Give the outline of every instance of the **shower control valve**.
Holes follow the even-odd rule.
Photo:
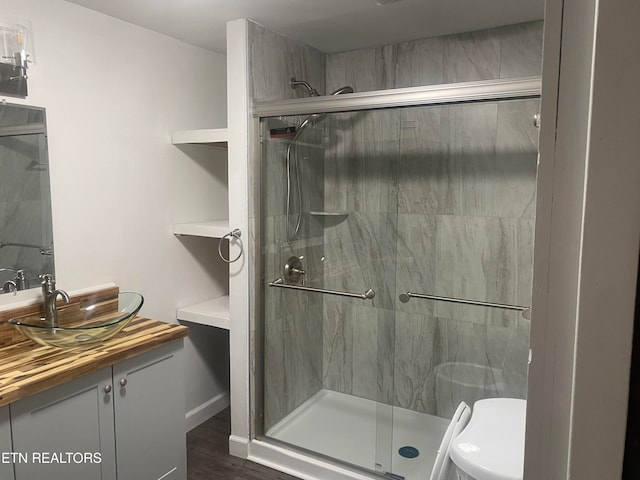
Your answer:
[[[302,261],[304,257],[300,256],[291,256],[287,261],[284,266],[284,278],[288,284],[298,284],[306,273],[303,267]]]

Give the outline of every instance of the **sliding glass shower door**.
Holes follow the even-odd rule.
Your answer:
[[[528,321],[521,313],[530,304],[537,148],[537,132],[531,121],[538,108],[538,99],[514,100],[373,109],[261,118],[260,205],[260,268],[263,400],[261,419],[263,436],[359,468],[411,478],[428,478],[443,433],[458,402],[493,396],[525,397],[528,348]]]
[[[388,470],[390,463],[392,434],[394,313],[396,246],[393,233],[397,222],[397,193],[391,179],[398,159],[399,139],[391,131],[397,111],[341,113],[323,116],[269,118],[262,122],[262,238],[265,322],[264,430],[267,435],[312,451],[372,470]],[[365,141],[371,131],[376,132],[376,138]],[[343,429],[349,430],[353,436],[340,434]]]

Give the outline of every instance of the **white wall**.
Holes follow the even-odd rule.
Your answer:
[[[567,477],[574,350],[579,282],[580,254],[584,185],[586,173],[585,158],[587,150],[591,63],[596,0],[549,0],[546,4],[543,60],[542,119],[539,141],[540,162],[538,167],[532,313],[530,344],[532,355],[528,378],[525,479],[558,479]]]
[[[216,257],[214,240],[177,239],[169,229],[173,220],[183,220],[195,204],[208,219],[227,217],[226,165],[219,153],[213,153],[210,163],[202,158],[207,153],[182,150],[170,144],[170,132],[176,129],[221,127],[226,125],[226,57],[60,0],[0,0],[1,15],[21,15],[33,22],[37,63],[29,71],[29,97],[25,100],[6,98],[8,102],[43,106],[47,112],[57,286],[69,290],[113,281],[124,290],[140,291],[146,299],[141,315],[175,323],[175,308],[227,293],[227,269]],[[187,411],[227,389],[227,339],[224,333],[197,328],[197,345],[187,340]],[[186,187],[185,179],[198,179]]]
[[[533,312],[531,334],[532,362],[530,366],[526,439],[525,479],[612,479],[621,477],[624,447],[640,231],[640,166],[638,162],[640,98],[637,94],[640,66],[635,62],[640,43],[637,27],[640,16],[640,4],[635,0],[546,0],[542,116],[535,251]]]
[[[230,191],[229,219],[231,228],[239,228],[248,234],[245,238],[245,245],[255,245],[255,231],[249,231],[249,208],[248,161],[250,149],[256,145],[248,139],[256,138],[250,126],[249,107],[249,89],[248,24],[246,19],[237,19],[227,22],[228,97],[229,156],[237,161],[230,162],[229,181],[233,187]],[[229,266],[230,280],[230,303],[231,325],[230,331],[231,381],[231,397],[233,404],[231,412],[231,434],[229,442],[229,450],[232,455],[247,458],[248,448],[250,433],[250,367],[255,369],[255,354],[253,359],[254,363],[250,363],[250,338],[256,335],[250,328],[249,307],[249,271],[251,259],[256,257],[249,252],[245,252],[241,259]],[[235,258],[238,252],[231,249],[230,254]]]
[[[640,232],[640,163],[638,153],[640,149],[640,97],[637,92],[640,81],[640,65],[637,55],[640,50],[640,37],[637,26],[640,21],[640,3],[636,0],[599,1],[594,51],[588,151],[581,253],[580,285],[572,414],[571,446],[569,468],[573,479],[621,478],[624,454],[634,318]]]

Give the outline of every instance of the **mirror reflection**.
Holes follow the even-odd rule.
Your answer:
[[[39,286],[38,276],[43,273],[53,273],[54,265],[49,170],[45,113],[43,108],[11,104],[0,104],[0,293],[9,293]]]

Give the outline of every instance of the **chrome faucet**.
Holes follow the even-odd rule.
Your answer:
[[[0,272],[10,272],[15,274],[14,279],[5,282],[2,288],[4,293],[14,293],[14,296],[17,291],[25,290],[30,288],[29,279],[23,269],[15,270],[7,268],[0,268]]]
[[[45,320],[49,325],[54,327],[58,326],[57,312],[56,305],[56,300],[58,296],[62,297],[65,303],[69,303],[70,299],[67,293],[63,290],[56,289],[55,280],[51,274],[40,275],[44,304],[44,316]]]

